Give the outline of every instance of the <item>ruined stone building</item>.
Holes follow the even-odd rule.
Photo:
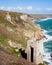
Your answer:
[[[42,39],[38,41],[34,38],[33,38],[27,41],[27,60],[30,62],[37,63],[35,64],[43,63],[43,39]]]

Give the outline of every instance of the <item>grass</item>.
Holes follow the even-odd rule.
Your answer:
[[[1,32],[0,33],[0,45],[7,46],[8,44],[6,42],[7,38],[4,34],[3,36]]]
[[[25,40],[24,30],[27,30],[28,33],[28,30],[31,30],[35,32],[37,28],[36,27],[36,23],[35,26],[33,22],[32,24],[32,21],[30,19],[26,21],[24,21],[20,19],[20,15],[23,15],[21,13],[11,12],[10,11],[10,15],[13,19],[14,17],[14,20],[16,24],[17,25],[12,25],[10,22],[5,19],[6,14],[7,13],[3,11],[3,13],[1,10],[0,15],[0,25],[1,23],[0,28],[0,46],[3,46],[6,50],[8,52],[12,55],[19,57],[23,57],[21,56],[21,52],[19,51],[16,52],[16,49],[10,46],[8,42],[8,40],[10,40],[16,43],[17,44],[21,44],[22,46],[22,47],[26,48],[27,46],[27,40],[30,38],[26,39]],[[20,63],[21,62],[12,61],[12,64],[15,65],[24,65]],[[11,28],[14,32],[6,30],[9,29],[6,27],[9,27],[10,30]],[[23,23],[27,23],[26,26],[22,23],[25,22]],[[16,18],[17,16],[18,20]],[[15,34],[18,33],[20,34]]]
[[[20,55],[21,56],[20,52],[16,52],[14,48],[10,47],[8,41],[9,38],[4,35],[0,32],[0,46],[1,46],[5,47],[8,52],[17,56]],[[18,42],[18,41],[17,40],[17,42]]]
[[[12,28],[16,27],[13,25],[8,21],[0,16],[0,24],[3,24],[4,26],[8,26]]]
[[[32,23],[32,21],[29,19],[29,20],[27,20],[27,22],[20,19],[20,15],[22,15],[22,13],[10,12],[10,16],[11,16],[11,18],[14,18],[15,23],[16,22],[16,25],[18,25],[18,26],[15,26],[10,23],[10,22],[5,19],[5,17],[7,12],[4,11],[0,11],[0,24],[3,24],[0,26],[0,45],[3,45],[4,47],[6,47],[9,52],[11,52],[12,54],[15,54],[17,55],[21,53],[17,53],[15,52],[14,48],[12,48],[9,46],[9,44],[8,44],[8,39],[11,40],[17,43],[16,44],[21,44],[25,49],[27,45],[27,40],[25,39],[25,36],[24,37],[23,30],[27,30],[28,31],[28,30],[33,30],[35,32],[37,28],[35,28],[36,24],[34,25],[34,23]],[[7,26],[11,28],[14,30],[14,32],[10,32],[6,29]],[[17,31],[15,30],[14,29],[19,28],[20,30],[19,31],[20,31],[20,34],[15,34],[15,31],[17,33]],[[23,24],[23,22],[27,23],[25,28],[25,25]],[[18,17],[18,21],[16,20],[16,17]],[[3,26],[3,25],[5,25]],[[20,26],[18,27],[18,26]],[[19,24],[19,25],[18,25]],[[29,25],[28,24],[29,24]]]
[[[40,63],[37,65],[46,65],[44,63]]]
[[[18,57],[18,54],[21,58],[21,54],[20,51],[16,52],[14,48],[10,47],[7,48],[8,52],[9,52],[14,55]]]
[[[3,42],[0,43],[3,43],[5,41],[2,40],[5,40],[5,38],[10,39],[17,43],[22,44],[23,47],[26,47],[27,45],[27,40],[25,40],[25,35],[24,37],[23,30],[20,34],[10,33],[8,32],[6,30],[5,34],[4,31],[1,32],[3,36],[3,39],[2,37],[0,41],[2,41],[3,41]],[[35,28],[32,22],[30,21],[32,20],[27,20],[27,24],[25,28],[23,25],[23,23],[24,21],[20,19],[20,15],[21,15],[23,14],[19,13],[10,12],[11,17],[15,18],[15,20],[17,16],[18,17],[18,21],[16,23],[22,26],[21,29],[21,30],[24,29],[28,29],[26,30],[30,29],[31,31],[31,29],[35,31]],[[10,23],[10,22],[6,20],[4,16],[5,16],[6,16],[6,12],[3,12],[1,10],[0,20],[0,24],[4,25],[4,28],[1,29],[5,30],[7,26],[13,29],[13,31],[16,27]],[[7,35],[6,33],[6,31],[8,33]],[[2,14],[4,13],[4,15]],[[3,16],[2,17],[2,15],[3,15]],[[28,24],[29,24],[29,25],[28,26]],[[16,32],[16,31],[15,30],[15,32]]]
[[[10,47],[7,40],[8,38],[0,32],[0,46],[1,46],[5,47],[8,52],[17,56],[20,55],[21,56],[20,52],[16,52],[14,48]]]
[[[14,59],[12,62],[13,65],[24,65],[22,63],[18,62],[17,63]]]

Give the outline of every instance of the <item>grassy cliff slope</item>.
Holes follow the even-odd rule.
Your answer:
[[[18,47],[23,47],[23,48],[26,48],[27,45],[27,40],[31,39],[32,37],[38,37],[38,39],[41,39],[43,37],[42,31],[38,28],[38,26],[32,22],[32,20],[30,16],[28,16],[27,14],[23,14],[23,13],[9,12],[9,14],[11,18],[11,21],[9,21],[6,19],[7,11],[2,11],[0,10],[0,46],[5,49],[8,52],[7,54],[5,53],[3,51],[1,52],[1,49],[0,50],[1,53],[0,54],[4,54],[5,55],[6,54],[7,56],[9,57],[9,55],[7,55],[7,54],[10,53],[11,54],[18,57],[18,56],[21,57],[21,54],[19,50],[15,50],[18,49]],[[23,18],[21,18],[21,15],[23,17],[25,15],[25,18],[23,19]],[[16,65],[18,65],[17,63]],[[12,23],[14,23],[12,24]],[[18,51],[16,52],[16,51]],[[12,23],[11,23],[12,22]],[[6,60],[6,59],[5,59]],[[2,65],[2,64],[1,65]],[[12,64],[11,64],[12,65]],[[15,64],[14,64],[15,65]],[[20,65],[20,64],[19,64]]]

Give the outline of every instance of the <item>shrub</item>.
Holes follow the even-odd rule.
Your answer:
[[[44,63],[40,63],[37,65],[46,65]]]

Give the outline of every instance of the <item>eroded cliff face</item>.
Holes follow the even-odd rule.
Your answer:
[[[23,25],[24,23],[25,29],[24,27],[24,31],[23,31],[25,36],[30,38],[34,37],[38,39],[42,38],[43,36],[43,34],[40,28],[41,27],[39,27],[35,24],[34,24],[32,19],[30,19],[32,18],[27,15],[23,15],[21,16],[20,16],[23,21],[24,19]]]
[[[39,40],[43,38],[44,35],[43,34],[40,28],[35,24],[34,24],[31,16],[27,14],[20,13],[12,12],[8,12],[8,13],[7,15],[7,11],[0,11],[0,46],[5,49],[7,49],[5,50],[9,53],[7,54],[12,53],[10,54],[14,55],[18,57],[21,57],[21,52],[20,54],[19,48],[22,48],[24,51],[24,47],[26,50],[27,46],[27,41],[30,40],[34,39],[34,38],[39,41]],[[34,45],[33,44],[33,46],[34,46]],[[26,51],[25,50],[25,52],[26,52]],[[15,59],[14,58],[14,60],[15,60]]]
[[[31,16],[27,14],[23,14],[24,13],[8,12],[8,14],[7,13],[6,11],[0,11],[0,42],[1,44],[0,45],[6,48],[10,53],[15,53],[13,52],[13,47],[10,46],[9,44],[8,41],[10,41],[11,40],[12,42],[15,42],[15,46],[16,44],[21,44],[21,46],[26,48],[27,45],[27,40],[31,39],[32,38],[35,37],[37,40],[40,40],[43,37],[43,34],[41,30],[36,24],[34,24]],[[9,17],[9,21],[8,18],[6,18],[6,16]],[[8,15],[8,16],[7,15]],[[11,23],[12,22],[12,23]],[[12,43],[11,43],[12,44]],[[14,50],[15,51],[15,50]],[[18,54],[17,55],[18,55]]]

